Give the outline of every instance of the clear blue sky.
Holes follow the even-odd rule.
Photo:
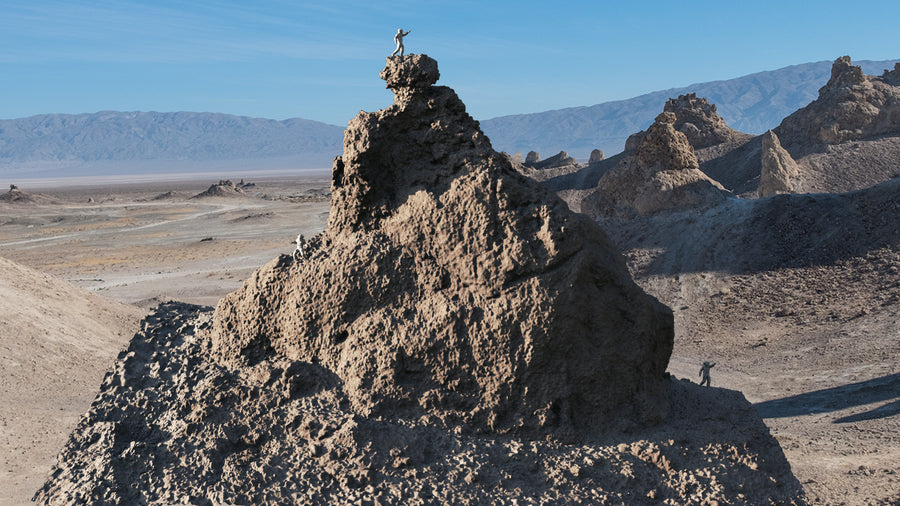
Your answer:
[[[391,104],[391,96],[377,75],[394,46],[392,38],[398,27],[413,31],[406,39],[406,52],[425,53],[438,60],[443,84],[455,89],[476,119],[593,104],[636,96],[647,92],[739,76],[805,62],[831,60],[847,53],[857,60],[900,59],[899,1],[674,1],[438,1],[420,0],[254,1],[0,0],[0,118],[9,119],[47,113],[83,113],[103,110],[216,112],[276,119],[299,117],[343,125],[360,110],[373,111]]]

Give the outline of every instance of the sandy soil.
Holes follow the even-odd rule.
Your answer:
[[[329,180],[323,177],[262,180],[246,190],[244,196],[196,199],[190,198],[206,189],[213,181],[166,183],[150,183],[109,187],[87,186],[68,189],[46,189],[39,192],[55,199],[51,204],[3,205],[0,209],[0,256],[39,270],[114,299],[143,307],[153,306],[160,300],[172,299],[203,305],[214,305],[222,295],[236,289],[249,274],[278,254],[291,252],[298,232],[310,237],[323,229],[329,210]]]
[[[138,328],[139,319],[158,302],[171,299],[212,306],[225,294],[236,289],[251,272],[277,255],[291,252],[298,232],[310,237],[323,229],[328,212],[329,175],[322,177],[285,178],[260,181],[245,190],[246,195],[232,198],[191,199],[216,181],[172,182],[29,189],[21,189],[39,196],[36,203],[0,203],[0,364],[0,464],[0,504],[26,504],[45,478],[68,436],[95,397],[104,374]]]
[[[814,504],[889,504],[900,500],[900,480],[895,467],[900,458],[900,330],[900,285],[890,269],[900,263],[890,250],[843,263],[740,274],[715,271],[706,272],[637,274],[639,283],[676,311],[676,346],[669,370],[678,377],[696,381],[700,362],[714,360],[713,385],[743,391],[779,441]],[[328,210],[327,178],[259,181],[244,197],[190,200],[214,181],[145,184],[135,186],[87,187],[65,190],[40,190],[54,200],[50,203],[0,206],[0,255],[112,299],[145,308],[167,298],[209,306],[240,285],[251,272],[279,254],[291,252],[297,232],[310,237],[324,228]],[[57,440],[35,436],[32,449],[15,448],[15,452],[60,449]],[[4,417],[28,403],[21,398],[3,406]],[[20,504],[25,496],[0,494],[0,504]],[[4,445],[3,463],[22,458]],[[630,251],[633,266],[640,263],[640,256],[655,251]],[[90,380],[80,368],[72,368],[70,376]],[[37,485],[44,478],[35,470],[32,478]],[[121,348],[107,351],[111,359]]]

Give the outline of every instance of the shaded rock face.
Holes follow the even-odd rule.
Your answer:
[[[567,151],[561,151],[557,154],[544,160],[535,161],[530,163],[525,164],[535,169],[541,170],[557,168],[568,166],[576,165],[575,159],[568,155]]]
[[[758,197],[765,197],[781,193],[793,193],[798,191],[800,171],[798,166],[791,156],[781,145],[777,136],[773,131],[769,130],[762,137],[761,160],[762,160],[758,193]]]
[[[692,148],[696,150],[739,140],[745,140],[751,136],[737,131],[728,126],[724,120],[717,113],[716,104],[710,104],[706,98],[698,97],[695,92],[668,99],[664,107],[664,112],[673,114],[675,118],[673,124],[675,129],[685,135]],[[643,131],[632,135],[627,139],[625,149],[627,151],[636,149],[647,132]]]
[[[591,215],[649,215],[664,211],[714,205],[725,200],[723,187],[699,171],[699,163],[686,136],[675,129],[676,115],[671,112],[662,112],[648,129],[633,152],[621,162],[620,167],[612,170],[600,178],[596,192],[583,201],[583,211]]]
[[[633,283],[619,254],[596,224],[583,215],[572,213],[558,197],[513,170],[507,158],[496,152],[451,88],[431,85],[438,75],[436,63],[423,54],[389,58],[382,74],[395,93],[394,105],[374,113],[361,112],[346,129],[343,155],[335,159],[332,187],[332,208],[326,231],[308,242],[309,256],[298,262],[284,255],[260,269],[237,291],[224,298],[217,306],[208,344],[210,355],[221,365],[234,370],[271,361],[288,360],[319,364],[339,377],[352,408],[362,415],[429,416],[448,426],[463,426],[478,430],[563,433],[573,429],[604,431],[660,421],[668,409],[663,378],[673,341],[672,313]]]
[[[857,140],[887,134],[900,134],[900,69],[896,68],[879,77],[865,75],[860,67],[852,65],[850,56],[844,56],[835,60],[830,79],[819,91],[819,97],[813,102],[784,119],[774,131],[786,147],[837,144],[851,140]]]
[[[540,154],[534,151],[529,151],[526,156],[524,164],[529,165],[533,165],[541,161]]]

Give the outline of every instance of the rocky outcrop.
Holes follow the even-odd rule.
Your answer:
[[[244,195],[242,188],[230,180],[221,180],[217,183],[213,184],[205,191],[190,198],[228,197]]]
[[[664,112],[673,114],[675,118],[673,125],[675,129],[685,135],[693,149],[697,150],[725,143],[748,140],[752,136],[737,131],[728,126],[724,120],[718,115],[715,104],[710,104],[706,98],[698,98],[695,92],[668,99],[664,107]],[[629,151],[637,148],[647,131],[643,131],[632,135],[626,141],[625,150]]]
[[[20,189],[16,184],[10,184],[9,190],[5,193],[0,195],[0,202],[15,204],[27,204],[46,203],[51,201],[52,199],[46,195],[30,193]]]
[[[589,164],[593,164],[598,163],[604,160],[605,156],[603,150],[595,149],[591,151],[588,162]]]
[[[900,134],[900,83],[897,75],[899,70],[887,71],[880,77],[865,75],[860,67],[852,65],[850,56],[844,56],[835,60],[829,81],[820,89],[818,98],[810,104],[785,118],[775,131],[784,146],[790,150],[807,148],[819,145],[830,145],[888,134]]]
[[[544,432],[588,427],[595,431],[660,420],[668,408],[662,390],[662,377],[672,344],[672,314],[635,287],[612,245],[592,221],[571,212],[559,198],[514,171],[505,157],[495,152],[452,89],[433,85],[437,65],[423,54],[389,59],[382,75],[395,92],[395,105],[374,113],[361,113],[348,124],[342,156],[335,159],[332,186],[332,208],[326,232],[310,241],[311,259],[297,263],[284,256],[264,267],[217,307],[211,354],[225,366],[238,369],[264,361],[288,358],[321,364],[339,376],[352,403],[360,413],[427,412],[448,424],[460,424],[480,430]]]
[[[698,161],[686,136],[675,129],[676,115],[671,112],[663,112],[640,138],[639,143],[630,155],[623,160],[620,166],[601,177],[595,193],[583,201],[583,210],[592,216],[607,215],[629,216],[634,214],[649,215],[664,211],[709,206],[725,201],[725,193],[723,188],[700,171]]]
[[[565,151],[561,151],[557,154],[544,160],[535,161],[530,163],[526,163],[525,165],[537,170],[558,169],[558,168],[574,166],[578,163]]]
[[[766,197],[781,193],[793,193],[799,191],[799,184],[798,180],[800,173],[798,166],[791,156],[781,145],[777,136],[773,131],[769,130],[762,137],[761,161],[762,160],[758,192],[758,197]]]

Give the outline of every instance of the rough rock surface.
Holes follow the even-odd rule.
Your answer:
[[[361,113],[348,124],[343,155],[334,162],[331,212],[326,232],[310,241],[311,258],[298,264],[283,256],[262,268],[238,291],[224,298],[217,308],[211,354],[223,365],[236,368],[278,358],[315,362],[333,371],[345,382],[344,390],[359,413],[429,412],[447,424],[496,431],[568,431],[574,428],[604,431],[615,427],[660,420],[668,409],[661,383],[672,342],[670,311],[635,287],[612,245],[592,221],[569,211],[560,199],[514,171],[505,157],[495,152],[452,89],[432,85],[437,71],[418,72],[416,66],[433,67],[424,54],[389,59],[382,75],[395,92],[395,105],[375,113]]]
[[[783,147],[797,163],[799,173],[794,182],[806,192],[821,193],[845,192],[871,187],[900,175],[900,68],[885,72],[881,77],[864,75],[860,67],[852,65],[849,56],[843,56],[834,62],[830,79],[820,90],[816,100],[785,118],[773,131]],[[750,196],[758,191],[763,152],[762,139],[760,135],[732,149],[708,148],[697,154],[703,171],[735,193]]]
[[[664,211],[715,205],[725,200],[725,193],[720,185],[698,170],[699,164],[692,148],[685,135],[674,128],[676,117],[673,112],[663,112],[640,139],[640,143],[629,156],[620,162],[620,166],[608,172],[600,178],[595,192],[582,202],[582,210],[590,215],[649,215]]]
[[[698,97],[695,92],[668,99],[664,107],[664,112],[675,114],[674,128],[685,135],[690,145],[695,150],[737,141],[745,141],[753,136],[736,131],[728,126],[724,120],[718,115],[715,104],[710,104],[706,98]],[[643,131],[632,135],[626,141],[625,150],[629,151],[637,148],[647,131]]]
[[[847,141],[868,138],[887,134],[900,135],[900,68],[885,72],[882,76],[866,76],[860,67],[852,65],[850,56],[842,56],[834,61],[830,80],[819,90],[819,97],[807,106],[785,118],[775,131],[784,146],[791,151],[822,145],[840,144]]]
[[[762,139],[761,169],[759,187],[757,192],[759,197],[765,197],[781,193],[793,193],[799,190],[798,180],[800,173],[798,166],[791,156],[781,145],[777,136],[773,131],[770,130],[763,134]]]
[[[585,503],[606,504],[806,504],[799,483],[792,475],[781,450],[748,402],[737,392],[699,386],[672,378],[663,382],[673,407],[667,424],[611,439],[585,440],[569,444],[554,440],[444,430],[432,419],[409,420],[361,416],[354,411],[338,376],[320,365],[304,361],[274,360],[239,369],[223,368],[207,358],[204,342],[211,329],[210,312],[196,306],[169,302],[155,309],[104,380],[101,393],[64,449],[50,479],[36,495],[39,504],[348,504],[362,501],[389,504]]]
[[[604,160],[605,156],[603,150],[595,149],[591,151],[589,158],[588,163],[591,164],[597,163]]]
[[[529,151],[526,156],[524,164],[531,166],[541,161],[540,154],[534,151]]]
[[[104,381],[102,392],[65,447],[51,476],[35,498],[42,504],[99,503],[442,503],[596,503],[619,504],[698,503],[805,504],[803,493],[777,444],[740,393],[702,388],[664,375],[672,341],[672,313],[634,285],[620,256],[595,224],[516,171],[492,147],[451,89],[432,85],[431,74],[404,66],[432,67],[423,54],[389,59],[384,75],[396,86],[394,106],[375,113],[360,113],[347,127],[343,155],[334,161],[332,210],[326,231],[312,239],[302,261],[283,256],[266,265],[218,305],[214,314],[195,306],[167,303],[150,316]]]

